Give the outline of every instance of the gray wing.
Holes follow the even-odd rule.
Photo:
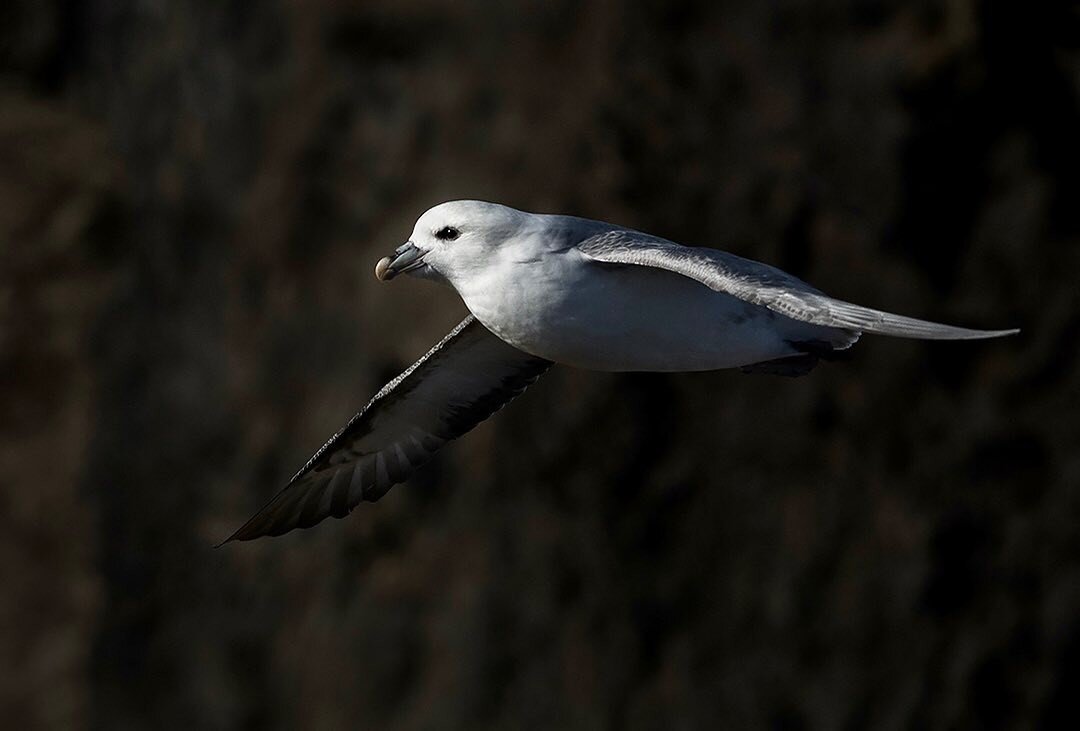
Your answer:
[[[580,242],[576,248],[588,258],[603,263],[646,266],[667,270],[696,280],[712,289],[764,307],[795,320],[812,324],[877,334],[912,338],[952,340],[991,338],[1017,333],[1016,329],[987,331],[970,329],[935,323],[871,309],[829,297],[801,280],[774,267],[714,249],[687,247],[639,232],[619,229],[596,234]]]
[[[550,361],[529,355],[503,342],[470,315],[424,356],[388,384],[309,460],[278,495],[225,541],[246,540],[312,526],[328,517],[343,518],[362,500],[375,501],[393,485],[403,481],[445,443],[464,434],[519,395],[552,365]]]

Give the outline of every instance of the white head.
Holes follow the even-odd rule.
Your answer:
[[[428,210],[418,219],[409,240],[391,255],[379,260],[375,270],[376,278],[386,281],[403,272],[416,276],[446,281],[452,284],[459,278],[488,265],[496,255],[500,244],[522,231],[533,217],[529,214],[502,205],[479,201],[463,200],[443,203]]]

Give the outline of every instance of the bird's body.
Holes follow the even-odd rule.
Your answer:
[[[921,339],[965,340],[995,337],[1016,332],[971,330],[892,314],[832,298],[779,269],[713,249],[687,247],[643,233],[590,219],[527,213],[493,203],[457,201],[434,207],[419,218],[409,241],[376,265],[376,277],[386,281],[403,272],[451,285],[472,313],[441,342],[390,384],[319,450],[276,497],[232,536],[244,540],[312,525],[329,516],[342,517],[362,500],[375,500],[430,457],[445,442],[458,437],[514,398],[554,363],[605,371],[696,371],[738,367],[753,372],[803,376],[823,357],[851,346],[863,332]]]
[[[495,265],[458,290],[470,312],[500,339],[526,352],[560,363],[590,370],[678,372],[733,368],[800,354],[792,342],[829,341],[841,347],[854,339],[849,332],[794,321],[762,307],[713,290],[695,281],[667,271],[645,267],[603,266],[590,261],[576,248],[571,247],[532,261],[509,261]]]

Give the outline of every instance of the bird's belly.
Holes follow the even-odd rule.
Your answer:
[[[610,371],[693,371],[736,367],[795,354],[782,331],[790,321],[766,309],[718,292],[677,274],[641,267],[616,267],[570,282],[551,298],[550,287],[538,288],[549,294],[541,298],[530,294],[534,290],[526,283],[495,306],[470,307],[482,323],[506,341],[527,352],[558,362],[587,369]]]

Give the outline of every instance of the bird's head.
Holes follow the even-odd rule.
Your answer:
[[[391,255],[383,258],[376,265],[375,274],[378,279],[387,281],[402,273],[453,283],[457,280],[489,265],[495,256],[499,245],[519,232],[528,220],[529,214],[501,205],[481,201],[463,200],[443,203],[428,210],[417,221],[410,238]]]

